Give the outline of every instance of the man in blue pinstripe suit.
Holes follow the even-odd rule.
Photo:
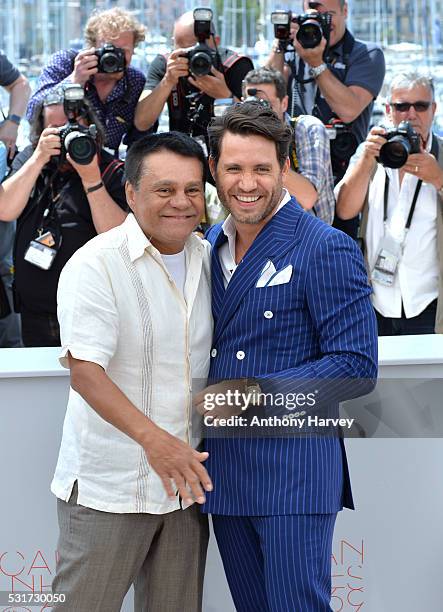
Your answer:
[[[212,245],[214,337],[212,346],[210,378],[214,380],[243,380],[256,379],[263,391],[300,387],[302,378],[318,381],[335,411],[339,400],[371,391],[377,371],[376,327],[363,260],[357,247],[347,236],[305,213],[281,186],[288,167],[288,148],[292,133],[272,110],[252,102],[233,106],[221,117],[215,118],[209,130],[211,149],[210,164],[221,200],[231,213],[223,225],[213,227],[207,236]],[[353,505],[343,441],[337,436],[301,435],[290,437],[219,437],[207,439],[207,467],[214,485],[202,509],[212,515],[216,537],[236,609],[241,612],[318,612],[330,609],[332,536],[337,511]]]

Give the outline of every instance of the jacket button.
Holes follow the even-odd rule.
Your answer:
[[[211,357],[215,358],[217,354],[217,351],[214,347],[211,351]]]
[[[245,358],[245,353],[242,351],[238,351],[236,354],[237,359],[242,360]]]
[[[272,317],[274,316],[272,311],[265,311],[264,313],[264,317],[268,319],[274,318]]]

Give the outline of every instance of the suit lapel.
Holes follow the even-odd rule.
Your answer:
[[[256,283],[264,266],[268,259],[274,262],[281,257],[298,242],[296,235],[296,228],[301,214],[306,214],[292,201],[286,204],[267,224],[262,230],[238,266],[223,294],[219,291],[219,281],[223,284],[223,275],[216,248],[213,254],[213,298],[216,303],[214,307],[214,317],[215,321],[214,344],[238,308],[244,296]]]
[[[220,312],[223,304],[225,292],[223,272],[221,266],[218,251],[220,246],[228,240],[220,226],[219,232],[212,247],[211,257],[212,295],[212,308],[213,316],[215,321],[219,318]]]

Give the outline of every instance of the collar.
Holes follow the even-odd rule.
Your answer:
[[[132,263],[143,256],[145,252],[161,255],[157,249],[144,233],[137,221],[133,213],[129,213],[122,226],[128,239],[128,243],[129,255]],[[193,233],[192,233],[185,242],[185,251],[202,250],[202,240]]]
[[[235,250],[236,228],[234,219],[230,213],[222,225],[222,231],[228,239],[229,249],[235,262]],[[287,189],[283,188],[283,195],[281,200],[278,206],[274,211],[273,216],[279,212],[284,205],[291,200],[291,196]]]

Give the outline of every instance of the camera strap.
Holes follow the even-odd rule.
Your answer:
[[[406,232],[410,228],[417,201],[421,188],[423,182],[420,178],[417,183],[405,226]],[[388,175],[385,171],[384,201],[384,215],[383,219],[384,225],[387,221],[388,203],[390,180]]]
[[[405,230],[409,230],[412,222],[413,215],[415,210],[416,204],[421,188],[423,182],[422,179],[419,179],[416,187],[409,212],[405,226]],[[384,214],[383,221],[385,224],[387,220],[388,202],[390,180],[386,171],[385,172],[384,201]],[[432,141],[431,150],[430,152],[435,158],[438,162],[438,144],[436,138],[431,134]]]

